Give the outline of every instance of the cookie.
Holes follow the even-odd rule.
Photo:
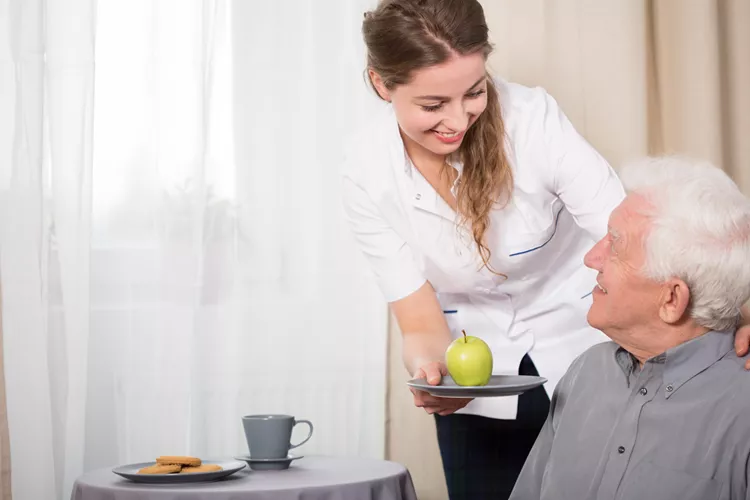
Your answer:
[[[187,456],[161,456],[156,459],[157,464],[165,464],[187,466],[198,466],[202,463],[200,458]]]
[[[178,473],[182,469],[182,465],[172,464],[157,464],[159,463],[143,468],[138,471],[139,474],[163,474]]]
[[[212,472],[221,471],[222,467],[217,464],[205,464],[198,466],[194,466],[183,467],[179,473],[191,473]]]

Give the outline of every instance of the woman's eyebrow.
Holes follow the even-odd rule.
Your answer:
[[[418,96],[414,99],[432,100],[441,101],[451,99],[445,96],[427,95],[422,96]],[[466,91],[469,92],[475,88],[485,80],[487,76],[483,76]]]

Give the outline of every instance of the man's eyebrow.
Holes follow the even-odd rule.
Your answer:
[[[414,99],[430,100],[441,101],[445,101],[451,98],[443,96],[427,95],[422,96],[418,96]],[[488,77],[485,75],[475,82],[467,91],[468,93],[474,89],[484,81]]]

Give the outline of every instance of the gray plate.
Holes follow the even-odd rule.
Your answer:
[[[223,470],[212,472],[200,472],[185,474],[176,473],[168,474],[138,474],[137,472],[142,468],[155,464],[155,462],[149,462],[126,465],[114,468],[113,472],[125,478],[139,483],[162,484],[174,484],[213,481],[223,478],[235,473],[244,468],[246,464],[238,461],[204,460],[203,464],[217,464],[222,466]]]
[[[424,378],[410,380],[406,384],[416,389],[424,391],[436,397],[453,398],[469,398],[492,397],[514,396],[543,385],[548,380],[542,377],[521,375],[517,376],[509,375],[493,375],[486,386],[458,386],[450,376],[444,376],[440,384],[436,386],[429,385]]]

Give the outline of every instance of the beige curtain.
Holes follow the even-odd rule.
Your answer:
[[[581,133],[616,167],[624,162],[647,154],[678,153],[711,160],[728,171],[746,193],[750,193],[750,87],[750,0],[482,0],[496,48],[490,62],[493,72],[510,80],[533,86],[543,86],[556,98]],[[421,500],[447,499],[432,417],[413,407],[405,383],[407,376],[401,362],[400,335],[395,326],[391,328],[388,434],[388,456],[409,466]]]

